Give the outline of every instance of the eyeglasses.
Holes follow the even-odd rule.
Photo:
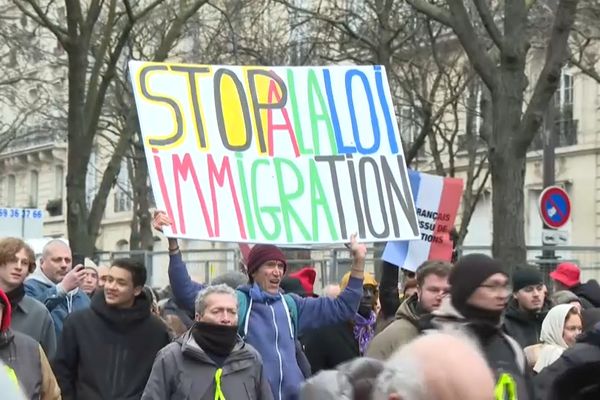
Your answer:
[[[478,287],[480,287],[485,288],[495,293],[502,293],[502,292],[506,293],[510,293],[512,292],[512,288],[510,284],[502,284],[495,283],[491,284],[483,284]]]

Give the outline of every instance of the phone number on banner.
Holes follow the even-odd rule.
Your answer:
[[[43,214],[42,210],[36,209],[28,209],[0,208],[0,217],[9,218],[22,218],[41,219],[43,218]]]

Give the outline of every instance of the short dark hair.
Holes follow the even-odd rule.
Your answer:
[[[418,286],[422,288],[424,281],[427,277],[431,275],[435,275],[443,278],[449,276],[451,271],[453,267],[450,263],[442,261],[426,261],[417,268],[416,273],[416,277]]]
[[[143,263],[130,258],[121,258],[113,261],[111,265],[117,267],[127,270],[131,273],[134,287],[143,286],[145,285],[147,278],[147,272],[145,267]]]

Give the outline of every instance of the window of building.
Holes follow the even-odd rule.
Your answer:
[[[6,205],[9,207],[14,207],[15,205],[16,193],[16,179],[14,175],[9,175],[7,181],[7,192]]]
[[[132,188],[129,173],[129,166],[127,161],[123,159],[117,180],[117,183],[115,193],[114,212],[127,212],[132,210]]]
[[[57,199],[62,199],[64,190],[65,183],[64,170],[63,166],[59,165],[55,167],[55,194],[54,198]]]
[[[30,179],[29,202],[28,206],[37,208],[38,206],[39,183],[39,173],[35,170],[30,172]]]

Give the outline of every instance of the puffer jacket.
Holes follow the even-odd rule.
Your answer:
[[[380,360],[386,360],[398,349],[419,336],[418,320],[423,314],[418,312],[418,299],[416,293],[401,304],[397,311],[395,316],[396,320],[393,322],[380,333],[374,337],[369,346],[366,355],[369,357]]]
[[[187,333],[160,351],[155,360],[149,379],[142,396],[143,400],[195,399],[200,400],[215,400],[217,365],[194,340],[190,330]],[[267,379],[263,372],[262,361],[260,356],[253,347],[245,343],[239,338],[230,355],[226,358],[222,367],[222,374],[220,378],[220,387],[225,399],[246,400],[272,400],[273,396]]]
[[[526,359],[523,351],[515,340],[503,332],[500,326],[493,326],[487,323],[481,323],[467,319],[456,310],[451,303],[450,295],[442,301],[440,308],[431,314],[431,318],[428,322],[422,321],[421,325],[425,331],[430,329],[443,330],[454,330],[462,332],[476,339],[489,366],[494,374],[497,383],[496,390],[497,398],[503,399],[508,396],[510,392],[514,392],[519,400],[528,400],[533,399],[533,388],[527,368]]]
[[[517,341],[522,348],[534,345],[540,342],[541,326],[543,321],[551,307],[550,303],[546,301],[541,311],[533,313],[524,311],[519,308],[518,303],[516,299],[512,299],[509,304],[504,317],[503,331]]]
[[[579,284],[569,289],[571,292],[578,296],[582,305],[584,309],[588,309],[598,307],[600,307],[600,285],[596,280],[592,279],[585,283]]]

